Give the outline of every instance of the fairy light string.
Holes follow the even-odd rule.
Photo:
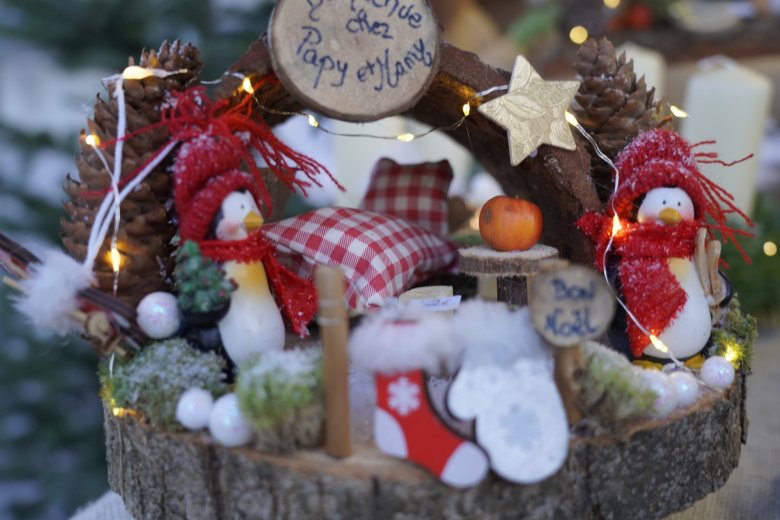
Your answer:
[[[86,135],[85,142],[93,148],[111,177],[111,191],[104,199],[98,211],[91,234],[85,264],[91,266],[113,222],[110,254],[115,275],[114,293],[116,293],[122,257],[118,254],[118,233],[121,220],[120,205],[130,192],[178,145],[178,141],[171,142],[163,149],[140,171],[134,174],[132,180],[120,190],[121,166],[123,147],[126,137],[126,114],[123,84],[125,79],[142,79],[152,76],[162,77],[183,72],[187,70],[168,71],[134,66],[129,66],[120,74],[106,79],[107,83],[115,85],[114,94],[117,98],[118,110],[117,136],[114,142],[114,169],[110,168],[101,148],[101,143],[95,134]],[[251,77],[237,72],[232,72],[215,81],[201,82],[207,84],[221,83],[227,77],[234,77],[241,80],[240,90],[252,97],[256,107],[266,113],[288,117],[304,117],[312,128],[333,136],[411,142],[438,131],[454,131],[461,127],[471,115],[472,104],[496,92],[507,91],[510,85],[495,86],[475,93],[466,99],[461,108],[463,116],[449,126],[432,127],[424,132],[416,134],[406,132],[392,135],[383,135],[363,133],[336,132],[322,125],[314,114],[308,112],[279,110],[262,105]],[[639,329],[650,338],[651,343],[660,351],[666,353],[677,366],[684,368],[684,364],[672,354],[669,348],[639,321],[613,289],[609,281],[606,261],[616,238],[623,228],[615,209],[613,195],[611,204],[613,223],[609,241],[603,255],[603,275],[617,302]],[[603,153],[594,140],[579,123],[574,115],[567,111],[565,115],[566,119],[590,144],[598,157],[612,168],[615,174],[613,190],[614,195],[620,184],[620,173],[610,158]],[[681,111],[679,117],[688,115]]]
[[[476,93],[469,97],[461,107],[463,116],[452,124],[447,126],[433,127],[423,132],[415,134],[407,132],[390,135],[383,135],[367,133],[354,133],[333,131],[323,125],[312,113],[300,111],[290,111],[280,110],[265,106],[258,98],[256,84],[250,77],[239,73],[231,73],[225,75],[239,78],[241,82],[240,90],[252,97],[257,108],[265,113],[287,117],[296,116],[306,118],[308,123],[311,127],[330,135],[341,137],[399,141],[409,143],[417,140],[438,131],[450,132],[459,129],[471,115],[472,102],[478,101],[495,92],[508,90],[508,85],[495,86]]]
[[[173,149],[174,143],[169,144],[164,150],[165,154],[159,154],[143,168],[139,175],[120,191],[124,142],[127,138],[127,116],[124,92],[124,80],[139,80],[154,76],[162,78],[172,75],[187,72],[186,68],[173,71],[131,65],[126,68],[122,73],[103,79],[106,86],[114,85],[113,94],[117,101],[117,136],[112,142],[114,149],[114,164],[111,168],[101,148],[103,145],[97,135],[93,133],[85,136],[85,143],[93,149],[109,175],[111,182],[111,189],[102,201],[95,218],[88,242],[87,253],[83,264],[91,270],[113,221],[113,230],[110,242],[109,258],[114,275],[113,286],[113,294],[117,295],[121,265],[121,255],[118,248],[118,239],[121,220],[121,204],[127,196],[162,160]]]

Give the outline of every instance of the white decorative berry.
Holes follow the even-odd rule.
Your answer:
[[[209,421],[214,402],[212,395],[206,390],[199,388],[191,388],[182,394],[177,404],[176,415],[177,420],[185,427],[191,430],[196,430],[205,428],[209,425]]]
[[[388,390],[389,396],[388,403],[389,407],[397,412],[400,416],[405,416],[416,410],[420,407],[420,391],[419,387],[415,385],[406,377],[401,377],[388,385]]]
[[[657,370],[645,370],[643,374],[649,385],[650,389],[654,391],[658,396],[653,406],[653,416],[661,418],[667,416],[677,407],[677,398],[675,388],[667,375]]]
[[[689,406],[696,401],[699,393],[699,384],[696,378],[690,373],[682,371],[678,371],[670,374],[668,378],[675,390],[678,406],[683,407]]]
[[[701,378],[709,386],[719,389],[724,389],[730,386],[734,380],[735,374],[733,365],[726,359],[720,356],[713,356],[705,361],[701,368]]]
[[[237,398],[234,392],[220,397],[215,403],[210,415],[209,422],[209,429],[211,434],[217,442],[228,447],[234,447],[241,446],[248,443],[251,439],[252,435],[252,430],[249,424],[245,419],[239,408]]]
[[[153,339],[164,339],[173,336],[178,330],[180,326],[180,317],[176,297],[170,293],[162,292],[154,292],[145,296],[139,303],[136,310],[137,314],[136,320],[138,325],[145,334]]]

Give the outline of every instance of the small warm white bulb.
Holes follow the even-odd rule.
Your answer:
[[[671,105],[670,110],[673,116],[677,118],[685,118],[689,117],[688,113],[679,107],[675,105]]]
[[[188,69],[180,69],[172,71],[168,71],[156,68],[146,68],[134,65],[131,65],[124,69],[122,73],[122,79],[129,80],[139,80],[154,76],[162,78],[179,73],[184,73],[188,72]]]
[[[100,144],[100,140],[98,136],[94,134],[88,134],[85,138],[85,143],[90,146],[94,147],[98,147]]]
[[[138,80],[146,78],[155,75],[154,70],[138,66],[133,65],[125,68],[122,74],[123,79]]]
[[[612,229],[612,235],[613,237],[617,235],[622,229],[622,225],[618,216],[619,215],[615,215],[613,216]]]
[[[565,118],[567,122],[571,125],[576,127],[579,126],[579,123],[575,116],[570,112],[569,111],[565,111]]]
[[[614,9],[615,9],[620,6],[621,0],[603,0],[604,4],[607,8]]]
[[[315,128],[319,127],[319,123],[315,117],[311,114],[308,114],[308,124],[313,127]]]
[[[470,102],[469,104],[468,102],[463,105],[462,110],[465,117],[471,116],[470,115],[471,111]]]
[[[734,345],[730,344],[726,347],[726,351],[723,357],[728,361],[733,364],[737,360],[739,356],[739,351]]]
[[[255,90],[249,77],[245,77],[243,80],[242,85],[242,89],[246,92],[251,95],[254,94]]]
[[[774,257],[778,252],[778,248],[777,244],[771,241],[768,241],[763,244],[763,251],[766,256],[770,257]]]
[[[649,338],[652,344],[655,348],[661,352],[665,353],[669,353],[669,348],[657,337],[655,335],[651,334]]]
[[[415,138],[414,134],[409,133],[405,133],[397,136],[397,140],[404,142],[409,142],[413,141]]]
[[[121,265],[121,256],[116,246],[112,246],[110,253],[110,256],[113,270],[115,273],[119,272]]]

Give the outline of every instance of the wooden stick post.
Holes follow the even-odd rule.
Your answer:
[[[340,458],[350,456],[352,452],[350,433],[350,417],[347,344],[348,336],[348,320],[345,298],[345,280],[340,270],[332,267],[318,266],[315,272],[315,280],[319,296],[319,322],[323,345],[323,360],[324,368],[326,420],[325,449],[329,455]]]
[[[560,261],[554,261],[547,268],[543,266],[532,281],[529,304],[533,324],[541,336],[555,347],[555,368],[554,375],[570,424],[576,424],[583,416],[578,404],[581,389],[578,381],[583,367],[580,345],[584,342],[601,336],[608,328],[614,315],[615,301],[604,280],[593,270],[582,266],[567,266]]]

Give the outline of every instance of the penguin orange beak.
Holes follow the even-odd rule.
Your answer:
[[[669,225],[675,225],[682,221],[682,215],[678,211],[673,208],[666,207],[659,214],[659,218],[664,224]]]
[[[255,212],[251,212],[246,215],[243,221],[243,225],[248,232],[252,232],[260,228],[264,223],[262,216]]]

